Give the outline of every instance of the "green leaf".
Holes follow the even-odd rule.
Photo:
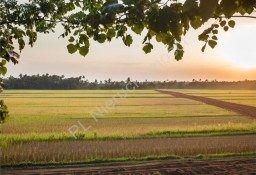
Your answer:
[[[156,41],[158,42],[162,42],[163,38],[161,33],[157,33],[159,34],[156,34]]]
[[[87,46],[83,46],[79,48],[79,52],[82,56],[86,56],[87,55],[89,51],[89,47]]]
[[[202,21],[205,22],[212,17],[213,17],[215,11],[217,7],[218,3],[219,0],[200,0],[200,5],[199,10],[201,18],[202,16]]]
[[[217,42],[213,40],[209,40],[208,43],[208,44],[211,48],[215,48],[215,47],[217,44]]]
[[[151,43],[147,43],[143,48],[143,50],[146,54],[150,53],[153,48],[153,45]]]
[[[132,28],[131,29],[137,34],[141,34],[144,28],[144,25],[141,23],[137,23],[139,24],[134,24]]]
[[[191,21],[190,23],[193,28],[196,29],[197,29],[202,26],[203,23],[201,17],[199,16],[194,16],[196,17],[192,20]]]
[[[7,68],[2,66],[0,66],[0,74],[5,75],[7,72]]]
[[[100,34],[97,39],[98,42],[100,43],[104,43],[106,41],[107,37],[105,34]]]
[[[242,15],[245,15],[246,11],[243,7],[239,7],[238,12],[239,13]]]
[[[205,33],[201,34],[198,36],[198,38],[200,41],[204,41],[208,40],[209,36],[208,34],[203,34]]]
[[[234,28],[235,26],[235,21],[234,20],[230,20],[228,23],[229,27]]]
[[[213,35],[215,36],[212,36],[213,41],[214,40],[218,40],[217,36]]]
[[[168,52],[170,52],[174,49],[173,45],[171,46],[172,45],[168,46]]]
[[[7,62],[4,58],[1,63],[2,65],[6,65]]]
[[[121,37],[124,36],[125,32],[127,31],[127,27],[125,26],[121,26],[117,33],[117,37]]]
[[[177,44],[177,48],[174,54],[175,54],[175,59],[178,61],[182,59],[184,54],[184,52],[183,47],[179,44]]]
[[[74,36],[78,35],[81,31],[79,30],[75,30],[74,32]]]
[[[172,35],[168,34],[167,35],[163,35],[162,43],[163,43],[171,47],[173,47],[174,43],[175,43],[175,39]]]
[[[112,38],[116,36],[116,34],[115,29],[109,29],[107,33],[107,37],[110,38]]]
[[[178,49],[182,50],[183,48],[183,46],[179,43],[176,44],[177,48]]]
[[[220,23],[221,27],[224,27],[226,25],[226,21],[221,21]]]
[[[211,33],[215,34],[218,34],[218,30],[216,29],[211,31],[213,32]]]
[[[25,41],[22,39],[18,39],[19,47],[19,49],[20,51],[24,49],[25,45]]]
[[[84,34],[80,34],[79,37],[79,43],[82,44],[90,46],[89,45],[89,40],[88,36]]]
[[[76,45],[72,44],[68,44],[70,45],[67,45],[68,52],[71,54],[75,53],[77,50],[78,49]]]
[[[123,37],[124,44],[127,46],[130,46],[132,44],[133,40],[131,36],[132,35],[128,35],[125,37]]]
[[[214,28],[219,28],[219,25],[217,24],[213,24]]]
[[[5,58],[7,52],[6,49],[3,49],[0,47],[1,51],[0,51],[0,56],[1,58]],[[0,45],[1,46],[1,45]],[[8,61],[9,61],[9,60]]]
[[[229,29],[228,25],[227,27],[226,25],[223,29],[225,30],[223,31],[228,31]]]
[[[75,39],[72,35],[68,41],[70,42],[74,42],[75,40]]]

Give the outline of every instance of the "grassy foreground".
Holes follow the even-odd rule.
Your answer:
[[[164,138],[146,139],[124,140],[108,140],[74,141],[70,140],[58,141],[43,141],[39,142],[33,141],[25,143],[9,145],[6,149],[2,149],[1,160],[2,165],[9,164],[16,164],[28,162],[40,163],[57,162],[71,162],[103,160],[109,160],[123,158],[137,157],[137,158],[150,156],[154,157],[168,155],[174,155],[184,157],[195,156],[201,154],[207,155],[210,154],[224,154],[231,153],[256,152],[256,135],[242,135],[240,136],[223,136],[219,137],[213,136],[208,137],[178,138]]]

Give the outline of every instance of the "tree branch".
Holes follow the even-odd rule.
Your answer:
[[[256,16],[251,16],[247,15],[245,16],[239,15],[235,15],[233,16],[228,17],[226,16],[220,16],[217,18],[241,18],[239,17],[244,18],[251,18],[256,19]]]
[[[76,24],[78,23],[74,23],[66,20],[54,20],[46,19],[40,18],[42,19],[32,19],[35,21],[42,21],[54,23],[65,23]],[[26,24],[26,21],[22,21],[22,20],[20,21],[16,20],[14,21],[0,21],[0,26],[8,24]]]

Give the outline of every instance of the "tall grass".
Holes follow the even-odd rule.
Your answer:
[[[252,152],[256,152],[256,138],[255,134],[250,136],[229,136],[215,137],[193,138],[182,138],[148,139],[126,140],[113,140],[81,141],[68,141],[36,142],[33,141],[28,143],[10,145],[6,148],[2,150],[1,158],[2,164],[12,164],[26,162],[42,163],[55,162],[64,162],[90,161],[102,159],[103,160],[119,158],[154,156],[172,155],[179,156],[194,156],[200,154],[212,154],[231,153]]]
[[[234,124],[228,123],[230,124],[217,125],[217,126],[211,125],[192,127],[188,128],[178,129],[174,128],[169,130],[163,130],[159,129],[159,130],[137,133],[137,134],[132,133],[106,132],[101,133],[93,132],[76,132],[76,138],[69,133],[40,133],[42,134],[37,133],[17,134],[8,134],[0,135],[0,146],[4,147],[8,147],[9,145],[16,144],[25,143],[35,141],[47,141],[70,140],[112,140],[139,139],[162,138],[167,138],[190,137],[195,137],[216,136],[235,135],[256,134],[256,124]]]

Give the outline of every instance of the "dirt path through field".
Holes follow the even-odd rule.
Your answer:
[[[204,97],[185,94],[178,92],[169,91],[159,90],[155,90],[158,92],[171,95],[178,98],[185,98],[201,102],[218,107],[232,111],[240,114],[249,116],[254,117],[256,118],[256,107],[245,105],[235,103],[227,102],[215,99]]]
[[[44,169],[32,170],[15,170],[7,172],[3,172],[3,175],[32,175],[37,174],[58,175],[62,174],[77,175],[85,174],[84,175],[90,174],[97,175],[151,175],[168,175],[172,174],[177,175],[197,175],[201,174],[208,175],[232,175],[236,174],[251,175],[255,174],[256,170],[256,158],[239,158],[235,159],[211,160],[198,161],[196,160],[190,161],[166,161],[146,163],[141,163],[125,165],[91,166],[80,167],[66,168]]]

